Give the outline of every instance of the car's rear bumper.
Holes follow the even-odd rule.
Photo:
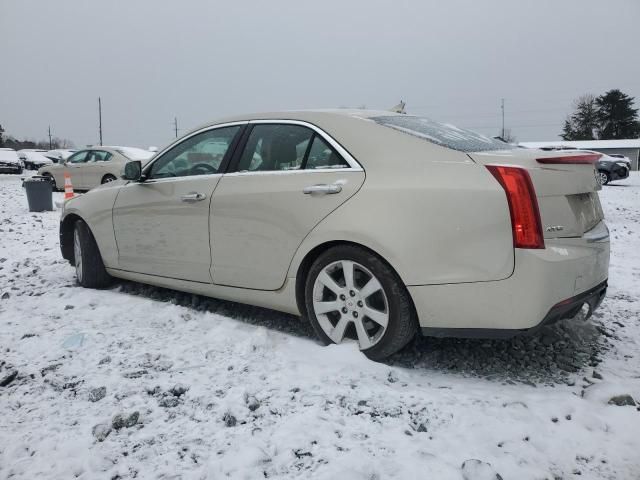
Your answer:
[[[441,336],[508,337],[560,319],[574,316],[586,302],[592,309],[597,307],[604,296],[608,276],[609,254],[609,238],[605,223],[601,223],[582,238],[546,239],[546,249],[538,250],[515,249],[515,268],[512,276],[502,281],[439,285],[409,286],[409,291],[415,304],[423,334]]]
[[[0,173],[22,173],[22,167],[20,166],[14,166],[0,165]]]

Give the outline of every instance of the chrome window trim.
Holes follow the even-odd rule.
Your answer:
[[[217,177],[221,177],[225,174],[219,173],[213,174],[191,175],[176,177],[168,177],[152,179],[145,180],[144,182],[136,182],[134,181],[126,184],[125,186],[136,184],[144,185],[147,184],[166,183],[178,181],[185,181],[189,179],[193,180],[194,179],[213,178]]]
[[[220,124],[206,126],[194,131],[187,135],[178,139],[177,139],[155,155],[143,169],[143,175],[150,171],[153,164],[160,160],[163,155],[178,145],[198,134],[208,131],[231,126],[238,126],[247,125],[250,121],[236,121],[232,122],[228,122]],[[149,179],[145,181],[157,180],[159,179]],[[181,177],[170,177],[173,178],[183,178]],[[222,174],[220,173],[216,173],[215,175]]]
[[[349,165],[349,168],[336,169],[316,169],[302,170],[305,171],[345,171],[363,171],[362,167],[352,155],[325,131],[313,124],[305,121],[297,120],[274,119],[256,120],[250,120],[248,123],[253,125],[258,124],[284,124],[297,125],[309,128],[319,135],[324,140],[328,143],[346,160]],[[299,171],[301,170],[292,170],[290,171],[276,171],[286,173]],[[233,173],[260,173],[258,172],[230,172]]]
[[[231,172],[224,175],[227,177],[243,176],[252,175],[280,175],[309,173],[334,173],[357,172],[364,171],[361,169],[357,169],[349,167],[345,167],[343,168],[337,168],[333,169],[329,168],[319,169],[303,169],[281,170],[255,171],[250,171],[246,170]]]

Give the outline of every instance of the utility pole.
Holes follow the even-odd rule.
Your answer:
[[[502,124],[501,133],[501,137],[504,141],[505,135],[505,121],[504,114],[505,116],[504,103],[504,98],[502,98],[501,101]]]
[[[49,125],[48,129],[49,145],[49,150],[52,150],[52,138],[51,129]]]
[[[178,124],[177,117],[174,117],[174,122],[175,138],[178,138]]]
[[[103,145],[102,130],[102,122],[101,103],[101,99],[99,96],[98,100],[99,118],[99,143],[101,147]]]

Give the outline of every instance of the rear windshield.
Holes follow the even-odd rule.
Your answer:
[[[402,115],[371,117],[377,123],[423,139],[441,146],[464,152],[473,152],[514,149],[512,145],[480,134],[469,130],[461,129],[452,125],[439,123],[423,117]]]

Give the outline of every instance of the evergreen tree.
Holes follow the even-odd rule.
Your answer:
[[[597,107],[598,125],[599,123],[598,132],[600,139],[614,139],[637,138],[640,136],[640,123],[638,120],[638,109],[633,108],[634,98],[627,95],[617,89],[613,89],[598,97],[595,101]]]
[[[1,125],[0,126],[0,148],[4,147],[4,139],[3,134],[5,130],[3,129]]]
[[[594,95],[587,94],[578,98],[574,103],[574,111],[565,121],[563,128],[563,132],[560,136],[565,140],[590,140],[594,139],[594,131],[598,131],[598,110],[596,106],[596,99]]]

